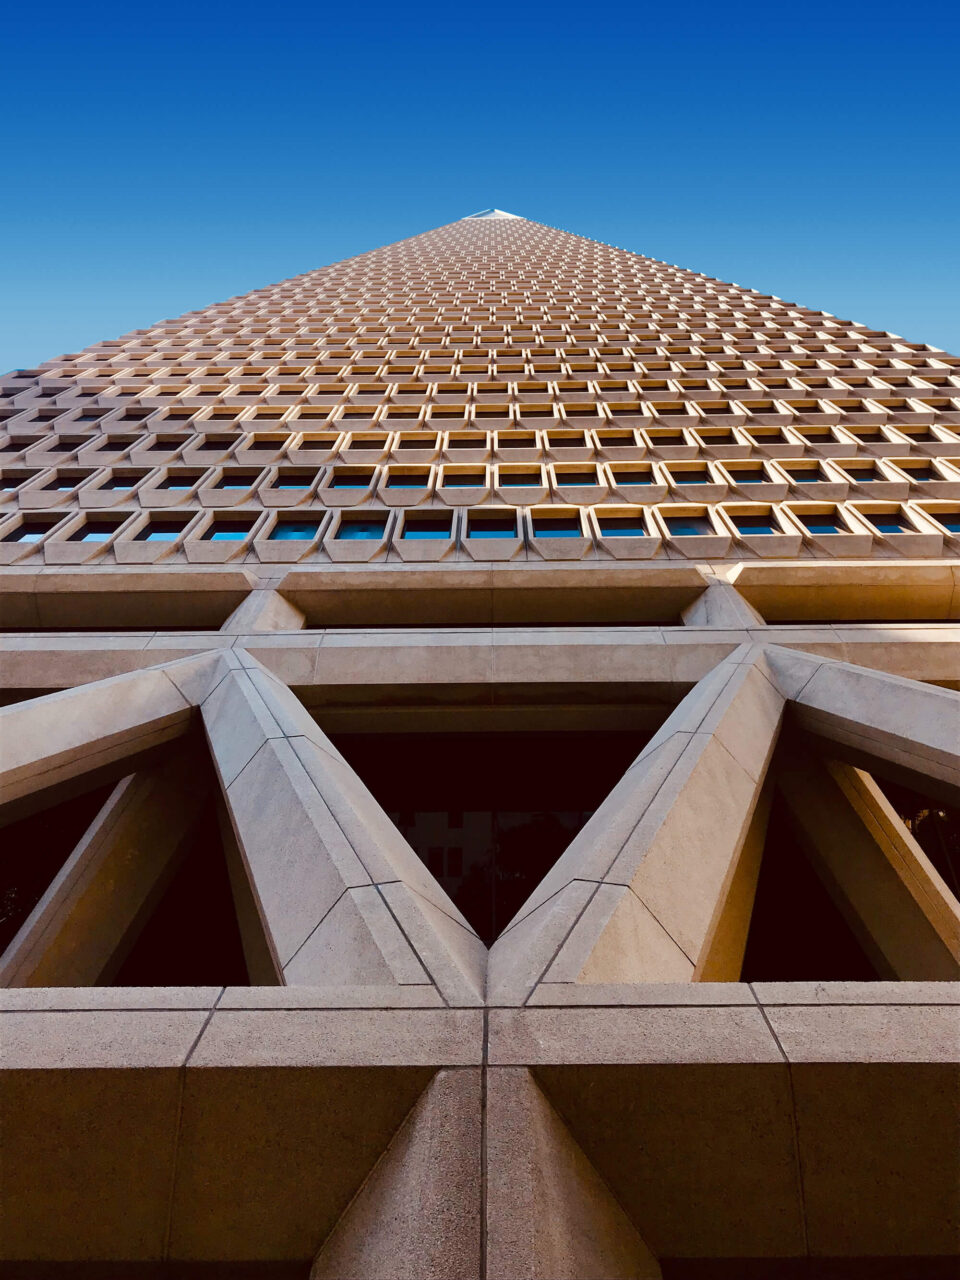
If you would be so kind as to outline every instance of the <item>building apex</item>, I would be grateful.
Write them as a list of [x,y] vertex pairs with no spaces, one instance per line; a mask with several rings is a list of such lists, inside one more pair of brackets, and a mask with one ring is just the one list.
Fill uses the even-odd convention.
[[489,208],[467,216],[467,217],[461,220],[480,219],[519,219],[521,216],[495,208]]

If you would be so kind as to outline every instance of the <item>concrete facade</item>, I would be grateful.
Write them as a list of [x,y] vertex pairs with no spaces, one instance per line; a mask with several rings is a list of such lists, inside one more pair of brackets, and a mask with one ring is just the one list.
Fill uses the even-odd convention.
[[[300,1276],[314,1280],[614,1280],[627,1277],[949,1276],[960,1260],[960,631],[960,358],[502,213],[492,211],[2,379],[0,818],[5,838],[0,994],[3,1112],[1,1276]],[[546,794],[530,735],[560,735],[583,775],[608,735],[641,735],[630,762],[590,804],[559,794],[541,807],[588,812],[504,926],[485,936],[435,842],[495,830],[458,800],[410,801],[401,820],[351,754],[358,736],[381,747],[383,773],[417,779],[412,743],[434,734],[492,796],[499,762],[468,754],[473,738],[509,754],[507,771]],[[190,968],[207,913],[224,967]],[[199,914],[168,905],[184,874]],[[223,882],[197,877],[215,847]]]

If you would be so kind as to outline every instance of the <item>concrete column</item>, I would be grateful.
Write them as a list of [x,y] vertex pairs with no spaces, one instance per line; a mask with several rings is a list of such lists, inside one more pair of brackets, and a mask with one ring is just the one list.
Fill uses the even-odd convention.
[[658,1262],[526,1068],[490,1068],[487,1073],[486,1137],[487,1160],[486,1215],[486,1280],[659,1280],[662,1274]]
[[752,628],[765,625],[764,619],[735,588],[732,584],[714,577],[703,593],[683,611],[681,616],[684,626],[710,628],[737,629]]
[[482,1201],[481,1134],[481,1073],[478,1068],[439,1071],[408,1116],[388,1148],[315,1257],[309,1280],[475,1280],[481,1273],[481,1205]]

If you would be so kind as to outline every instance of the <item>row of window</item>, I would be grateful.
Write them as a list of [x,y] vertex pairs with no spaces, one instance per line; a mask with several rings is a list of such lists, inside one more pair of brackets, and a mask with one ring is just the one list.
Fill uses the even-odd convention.
[[[292,394],[352,394],[405,389],[404,379],[411,379],[411,391],[502,396],[537,393],[545,397],[569,390],[571,382],[590,381],[599,390],[659,391],[671,396],[697,390],[718,396],[729,390],[753,393],[753,397],[781,389],[791,392],[889,394],[891,386],[927,394],[940,388],[953,395],[960,385],[954,370],[857,369],[828,366],[791,367],[778,360],[754,361],[749,369],[740,361],[685,361],[674,367],[667,361],[646,361],[628,352],[599,349],[595,351],[520,352],[492,357],[488,352],[442,358],[380,354],[374,358],[315,356],[310,364],[236,365],[204,365],[202,360],[175,366],[146,361],[141,369],[130,363],[113,370],[81,365],[70,373],[71,385],[79,391],[96,391],[106,396],[141,392],[172,397],[182,393],[203,394],[256,391]],[[47,374],[39,390],[69,397],[71,388],[60,385],[64,374]],[[367,386],[366,379],[377,379],[377,385]],[[620,385],[626,372],[629,386]]]
[[231,505],[258,497],[268,505],[292,505],[313,499],[331,506],[359,502],[376,494],[388,504],[403,505],[437,496],[459,506],[477,502],[476,492],[461,497],[459,491],[498,491],[509,502],[511,492],[523,491],[516,505],[529,505],[529,491],[578,502],[587,489],[592,503],[612,492],[634,501],[659,502],[671,495],[717,502],[732,490],[766,498],[784,498],[791,492],[843,498],[851,486],[878,497],[905,499],[915,490],[943,497],[960,497],[960,458],[916,457],[900,458],[799,458],[592,462],[588,460],[565,462],[351,465],[307,468],[222,466],[194,470],[184,467],[136,468],[69,468],[37,470],[7,466],[0,469],[0,495],[16,496],[21,507],[53,506],[77,495],[81,506],[102,506],[127,500],[135,494],[142,506],[163,505],[196,497],[207,506]]
[[[596,455],[609,458],[640,458],[649,452],[666,458],[705,455],[734,457],[755,451],[773,456],[798,456],[809,450],[827,456],[855,455],[861,448],[876,455],[907,455],[913,447],[927,453],[960,452],[960,413],[956,424],[902,421],[895,426],[866,421],[812,423],[776,421],[764,425],[630,427],[613,425],[571,429],[560,426],[528,430],[476,430],[416,431],[343,430],[338,422],[332,430],[290,431],[294,423],[271,425],[273,429],[235,433],[236,422],[197,424],[208,429],[192,434],[155,429],[145,434],[99,431],[86,435],[66,433],[0,439],[0,461],[8,465],[16,461],[35,462],[72,455],[94,464],[127,456],[132,461],[221,461],[230,456],[239,461],[326,461],[336,457],[377,461],[389,455],[399,458],[414,452],[427,461],[442,453],[453,460],[467,453],[478,457],[554,456],[581,459]],[[182,425],[174,419],[168,419],[174,428]]]
[[[717,419],[736,427],[810,420],[848,425],[926,421],[943,414],[946,421],[960,422],[960,399],[939,393],[853,398],[840,392],[817,399],[806,389],[784,389],[780,399],[720,399],[721,392],[686,393],[687,399],[639,399],[633,390],[558,387],[556,401],[548,394],[520,393],[520,402],[511,401],[511,394],[481,393],[471,402],[468,393],[438,391],[433,399],[426,399],[426,389],[400,390],[393,396],[389,387],[344,392],[277,385],[229,391],[199,385],[187,395],[176,389],[158,405],[114,409],[50,409],[30,407],[3,415],[3,424],[10,431],[39,431],[120,427],[142,430],[170,427],[202,429],[221,426],[250,430],[259,425],[301,429],[310,422],[335,424],[338,429],[385,423],[392,429],[422,423],[448,430],[459,422],[494,422],[548,429],[575,418],[577,427],[601,429],[614,419],[635,419],[637,427],[654,428],[665,418],[693,429]],[[132,398],[144,393],[141,387],[124,394]],[[204,413],[195,411],[201,406],[213,406]],[[664,395],[677,395],[677,390],[667,389]]]
[[[136,363],[130,359],[105,363],[86,356],[76,366],[47,369],[41,379],[6,378],[7,391],[27,403],[44,394],[70,396],[72,388],[61,385],[66,378],[79,391],[110,395],[162,389],[162,394],[175,394],[214,379],[225,385],[260,383],[275,390],[294,378],[297,392],[316,394],[378,376],[388,382],[418,379],[418,389],[460,377],[471,385],[489,379],[521,385],[527,380],[559,382],[559,386],[590,373],[594,382],[626,377],[643,389],[646,381],[663,380],[676,384],[675,393],[685,389],[685,380],[697,376],[724,388],[724,378],[750,379],[762,395],[770,379],[785,378],[800,384],[786,388],[802,392],[809,386],[843,391],[844,385],[887,393],[888,386],[927,393],[931,389],[946,389],[948,394],[957,387],[956,369],[945,361],[897,357],[893,362],[856,352],[813,355],[805,352],[749,352],[721,346],[637,351],[628,347],[562,348],[520,346],[499,353],[488,348],[448,348],[405,352],[386,348],[369,357],[355,350],[274,353],[236,352],[233,359],[268,360],[268,364],[207,364],[212,356],[184,351],[164,362],[159,354]],[[166,387],[170,379],[187,380],[187,385]],[[543,374],[561,374],[561,378],[544,379]]]
[[[234,554],[252,544],[264,560],[297,559],[321,541],[334,558],[368,558],[384,544],[511,542],[536,546],[573,540],[585,547],[595,542],[614,553],[650,555],[663,543],[690,555],[708,558],[726,556],[734,547],[753,553],[792,557],[804,547],[854,556],[869,556],[877,543],[886,550],[921,556],[941,554],[944,540],[960,543],[960,502],[920,502],[802,503],[733,503],[710,507],[682,503],[664,507],[619,506],[572,508],[533,506],[520,509],[490,506],[456,511],[339,511],[298,514],[265,511],[227,514],[202,510],[172,513],[120,512],[70,515],[17,513],[0,523],[0,557],[7,564],[42,545],[46,558],[55,563],[81,561],[112,546],[118,560],[143,561],[182,547],[189,559],[211,559],[203,544]],[[365,544],[363,555],[339,554],[344,544]]]

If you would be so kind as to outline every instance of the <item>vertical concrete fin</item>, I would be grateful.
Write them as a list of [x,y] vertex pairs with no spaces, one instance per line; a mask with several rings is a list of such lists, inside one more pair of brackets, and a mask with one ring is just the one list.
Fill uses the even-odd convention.
[[220,628],[221,633],[229,635],[240,635],[267,632],[303,630],[306,616],[279,592],[271,589],[254,589],[229,616]]
[[241,668],[224,679],[202,703],[201,714],[234,834],[267,936],[285,982],[325,986],[435,983],[443,996],[459,1004],[481,1003],[486,949],[360,780],[289,689],[246,653],[240,653]]
[[[549,896],[542,886],[491,950],[488,982],[491,997],[510,1003],[526,1000],[537,983],[609,983],[691,980],[714,944],[723,904],[735,883],[741,898],[751,898],[759,860],[751,853],[739,879],[737,871],[751,832],[782,718],[785,699],[769,679],[761,651],[744,645],[688,694],[547,877]],[[729,946],[743,946],[747,922],[741,919]]]
[[707,587],[681,614],[684,626],[732,629],[737,630],[765,625],[762,617],[730,582],[714,580]]
[[662,1273],[657,1261],[526,1067],[488,1069],[486,1121],[487,1141],[486,1247],[487,1263],[485,1280],[659,1280]]
[[152,769],[143,770],[120,781],[0,959],[0,986],[88,986],[98,983],[167,877],[208,793],[208,772],[199,767],[196,750],[189,750]]
[[479,1069],[440,1070],[414,1107],[390,1145],[317,1254],[310,1273],[311,1280],[476,1280],[481,1268],[481,1093]]

